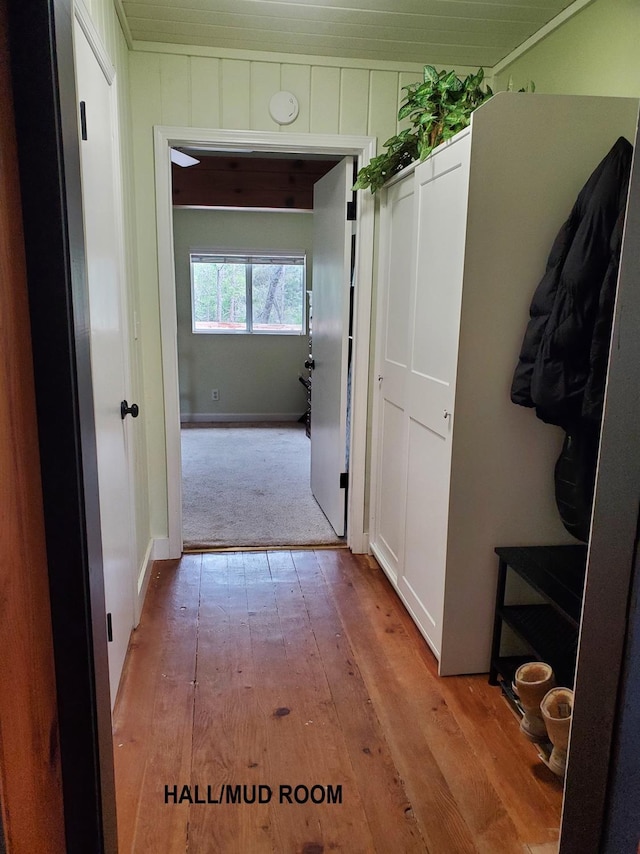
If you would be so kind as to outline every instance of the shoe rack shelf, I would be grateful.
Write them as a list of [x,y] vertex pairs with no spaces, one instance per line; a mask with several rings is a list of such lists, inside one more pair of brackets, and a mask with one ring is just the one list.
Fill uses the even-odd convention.
[[[553,667],[558,684],[573,688],[579,625],[582,603],[586,564],[587,547],[582,545],[562,546],[500,547],[495,549],[499,561],[489,683],[495,685],[500,685],[507,698],[517,706],[517,701],[511,688],[515,671],[520,664],[533,660],[545,661]],[[505,604],[509,573],[515,573],[536,593],[539,600],[536,604]],[[503,628],[506,624],[528,648],[528,653],[516,656],[500,654],[503,643]]]

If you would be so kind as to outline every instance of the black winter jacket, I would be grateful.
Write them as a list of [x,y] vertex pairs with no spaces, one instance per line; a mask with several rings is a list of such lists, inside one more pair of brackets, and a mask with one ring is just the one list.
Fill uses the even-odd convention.
[[536,413],[543,421],[571,429],[584,417],[599,424],[602,408],[621,241],[633,147],[621,136],[593,173],[581,191],[568,219],[561,228],[551,249],[545,273],[536,290],[530,307],[530,317],[512,384],[511,398],[514,403],[536,408]]

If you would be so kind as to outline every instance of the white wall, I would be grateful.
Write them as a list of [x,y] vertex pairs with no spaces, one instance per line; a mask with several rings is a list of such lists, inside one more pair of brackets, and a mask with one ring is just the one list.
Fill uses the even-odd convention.
[[[242,416],[255,415],[259,421],[284,416],[292,420],[303,414],[306,408],[306,391],[298,379],[308,352],[308,335],[210,334],[192,333],[191,313],[190,250],[210,249],[305,252],[307,256],[307,278],[310,282],[312,239],[312,215],[308,213],[229,211],[174,208],[174,237],[180,402],[181,415]],[[219,402],[210,400],[213,387],[220,391]]]
[[[159,314],[153,147],[153,125],[186,126],[213,128],[366,135],[377,135],[380,146],[399,127],[396,120],[402,86],[420,78],[423,66],[400,61],[396,64],[295,56],[283,56],[185,46],[136,43],[130,57],[138,266],[137,271],[142,329],[142,354],[144,377],[150,495],[151,531],[156,536],[167,535],[166,456]],[[269,118],[267,106],[271,95],[281,89],[290,89],[300,102],[300,115],[290,126],[280,128]]]

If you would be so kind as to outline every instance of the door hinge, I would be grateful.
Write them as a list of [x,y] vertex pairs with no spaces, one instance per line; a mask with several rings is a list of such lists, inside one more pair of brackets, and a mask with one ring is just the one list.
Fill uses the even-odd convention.
[[108,642],[113,642],[112,616],[110,612],[106,614],[107,620],[107,634]]
[[340,474],[340,478],[339,482],[340,488],[342,488],[346,489],[348,486],[348,472],[343,472]]
[[354,200],[347,202],[347,221],[355,221],[356,219],[357,211],[355,195],[354,193]]
[[88,139],[87,130],[86,105],[85,101],[80,101],[80,113],[81,133],[81,137],[84,142]]

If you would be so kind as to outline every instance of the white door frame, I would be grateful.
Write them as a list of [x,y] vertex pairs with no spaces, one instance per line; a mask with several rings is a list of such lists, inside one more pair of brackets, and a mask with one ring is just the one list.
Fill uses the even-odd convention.
[[[272,152],[300,155],[319,153],[356,156],[359,169],[375,155],[376,137],[289,133],[154,126],[154,140],[161,344],[163,372],[167,478],[169,557],[178,558],[183,551],[182,526],[180,416],[178,378],[177,329],[170,147],[209,148],[213,151]],[[365,530],[365,492],[370,331],[373,272],[374,200],[370,193],[360,193],[358,199],[358,237],[356,249],[351,400],[350,465],[347,513],[347,542],[353,553],[367,553],[368,536]]]

